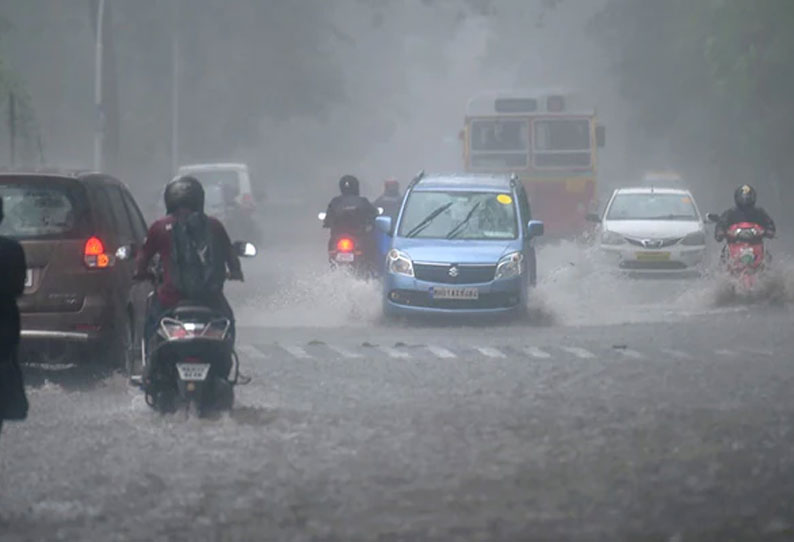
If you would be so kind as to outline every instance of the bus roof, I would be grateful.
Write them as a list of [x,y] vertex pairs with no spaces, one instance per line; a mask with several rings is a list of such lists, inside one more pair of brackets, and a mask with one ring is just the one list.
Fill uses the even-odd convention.
[[595,108],[585,102],[580,92],[571,89],[549,87],[551,88],[537,89],[484,92],[471,98],[467,104],[466,111],[466,116],[482,116],[511,115],[522,116],[542,114],[563,115],[595,115]]

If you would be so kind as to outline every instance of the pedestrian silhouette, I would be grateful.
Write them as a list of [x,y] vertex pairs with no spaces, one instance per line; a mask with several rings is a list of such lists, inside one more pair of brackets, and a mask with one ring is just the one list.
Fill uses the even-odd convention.
[[[22,376],[17,357],[17,352],[20,339],[20,320],[17,299],[24,291],[26,275],[26,264],[24,252],[20,243],[12,239],[0,236],[0,431],[4,420],[22,420],[27,416],[28,404],[25,394]],[[0,197],[0,225],[3,219],[3,201]]]

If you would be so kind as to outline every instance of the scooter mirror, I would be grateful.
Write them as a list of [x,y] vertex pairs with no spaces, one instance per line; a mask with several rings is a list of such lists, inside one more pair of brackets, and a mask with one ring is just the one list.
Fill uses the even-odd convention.
[[718,214],[714,213],[708,213],[706,216],[706,221],[711,223],[715,223],[719,222],[720,217]]
[[319,212],[317,216],[318,220],[323,221],[324,221],[326,217],[326,213],[324,212]]

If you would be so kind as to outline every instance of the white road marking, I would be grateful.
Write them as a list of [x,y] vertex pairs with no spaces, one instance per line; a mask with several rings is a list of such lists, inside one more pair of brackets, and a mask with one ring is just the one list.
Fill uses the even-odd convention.
[[407,359],[411,358],[410,353],[386,346],[382,346],[378,348],[388,356],[392,358],[401,359]]
[[661,351],[677,359],[684,360],[690,360],[695,359],[691,355],[687,353],[680,350],[664,348]]
[[299,346],[282,346],[283,349],[296,358],[301,359],[310,359],[313,357],[308,354],[304,348]]
[[242,344],[234,346],[236,350],[244,355],[246,359],[257,360],[263,360],[269,358],[266,354],[253,345],[247,344]]
[[532,357],[542,359],[547,359],[551,357],[551,354],[540,349],[536,347],[531,346],[524,349],[525,353]]
[[444,359],[453,359],[457,357],[454,353],[447,349],[442,347],[429,345],[427,348],[430,352],[439,358]]
[[561,347],[561,349],[581,359],[591,359],[595,357],[594,354],[587,350],[579,347]]
[[345,348],[329,344],[328,343],[328,348],[345,358],[354,359],[363,357],[363,355],[352,351]]
[[715,354],[725,357],[734,357],[738,354],[736,352],[731,350],[725,349],[720,349],[715,351]]
[[506,358],[505,354],[499,350],[495,348],[489,347],[476,347],[475,349],[485,356],[491,358]]
[[626,348],[624,349],[616,349],[624,356],[628,358],[635,359],[644,359],[645,357],[643,354],[635,350]]
[[771,357],[775,355],[774,351],[770,350],[763,349],[749,348],[742,348],[743,351],[752,354]]

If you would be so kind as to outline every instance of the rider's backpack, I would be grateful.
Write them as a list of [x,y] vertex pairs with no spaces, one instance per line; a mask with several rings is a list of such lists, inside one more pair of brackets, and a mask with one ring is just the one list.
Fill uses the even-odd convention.
[[221,293],[225,277],[225,261],[217,246],[206,214],[193,212],[187,215],[178,216],[172,225],[171,235],[172,255],[172,264],[171,275],[174,285],[184,298],[200,300]]

